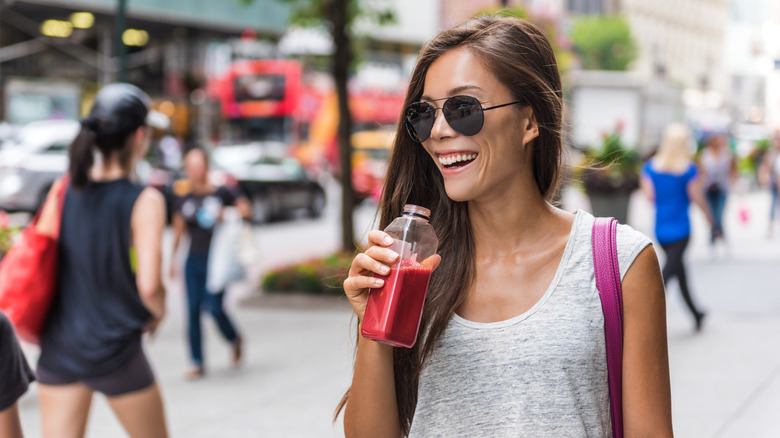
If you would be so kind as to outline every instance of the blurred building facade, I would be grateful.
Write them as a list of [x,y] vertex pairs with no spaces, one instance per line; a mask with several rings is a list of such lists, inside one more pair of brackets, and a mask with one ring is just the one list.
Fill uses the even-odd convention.
[[[127,80],[140,86],[156,98],[168,102],[165,106],[169,115],[178,115],[181,120],[174,119],[174,125],[186,130],[187,120],[186,111],[192,92],[203,87],[206,80],[206,60],[209,48],[215,41],[231,41],[247,35],[264,37],[272,41],[279,39],[286,29],[290,6],[277,1],[258,1],[251,5],[241,5],[238,1],[218,2],[193,2],[186,0],[134,0],[128,2],[125,32],[117,36],[117,0],[34,0],[0,0],[0,119],[19,124],[41,118],[73,117],[73,93],[79,94],[77,116],[88,106],[91,96],[101,85],[116,81],[118,76],[117,42],[120,37],[127,47]],[[253,51],[261,52],[262,44]]]
[[725,60],[725,40],[729,10],[728,0],[660,0],[649,2],[641,0],[623,0],[620,12],[627,18],[640,49],[638,58],[635,62],[634,69],[645,77],[655,77],[668,78],[682,84],[687,88],[706,90],[716,90],[721,93],[727,93],[729,85],[727,66]]
[[728,68],[731,76],[733,116],[744,137],[763,135],[759,131],[752,135],[749,131],[757,131],[756,126],[765,126],[771,130],[780,129],[780,3],[770,0],[732,0],[730,20],[728,28],[727,49]]

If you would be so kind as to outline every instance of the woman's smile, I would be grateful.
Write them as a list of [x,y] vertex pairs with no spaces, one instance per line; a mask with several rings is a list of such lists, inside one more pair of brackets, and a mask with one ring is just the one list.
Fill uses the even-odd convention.
[[442,172],[446,174],[458,173],[471,165],[477,158],[479,154],[471,151],[445,151],[447,152],[435,153],[437,159],[441,166]]

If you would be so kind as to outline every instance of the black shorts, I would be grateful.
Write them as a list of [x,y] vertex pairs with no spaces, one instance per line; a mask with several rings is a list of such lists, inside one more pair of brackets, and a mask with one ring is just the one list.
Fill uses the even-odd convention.
[[77,383],[82,383],[90,389],[110,397],[118,396],[145,389],[154,384],[155,380],[154,375],[142,349],[139,349],[135,355],[117,370],[108,374],[92,378],[78,379],[70,379],[59,376],[38,365],[36,372],[38,383],[46,385],[65,385]]

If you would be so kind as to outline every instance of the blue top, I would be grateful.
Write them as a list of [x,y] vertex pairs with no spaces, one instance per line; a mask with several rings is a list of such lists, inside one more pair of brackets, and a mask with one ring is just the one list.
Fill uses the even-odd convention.
[[656,216],[655,221],[655,232],[657,240],[662,245],[678,241],[690,235],[690,221],[689,212],[690,200],[687,189],[689,183],[698,177],[697,167],[691,162],[687,170],[681,173],[671,173],[656,171],[649,160],[643,167],[643,174],[650,178],[653,184],[655,195]]
[[142,329],[151,317],[140,298],[131,264],[130,245],[130,224],[133,207],[143,188],[125,179],[106,182],[91,182],[81,191],[68,190],[63,208],[59,244],[57,289],[42,336],[39,363],[44,369],[62,378],[81,379],[96,377],[116,371],[137,353],[141,346]]

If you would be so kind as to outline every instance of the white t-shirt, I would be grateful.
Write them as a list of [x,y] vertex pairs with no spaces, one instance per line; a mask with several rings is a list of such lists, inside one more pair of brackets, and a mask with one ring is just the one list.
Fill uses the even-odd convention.
[[[525,313],[504,321],[489,323],[471,322],[454,314],[420,377],[418,400],[409,437],[607,437],[612,436],[602,306],[595,284],[591,239],[594,216],[578,210],[562,259],[553,280],[542,298]],[[619,225],[617,238],[621,280],[638,255],[651,241],[644,235],[625,225]]]

